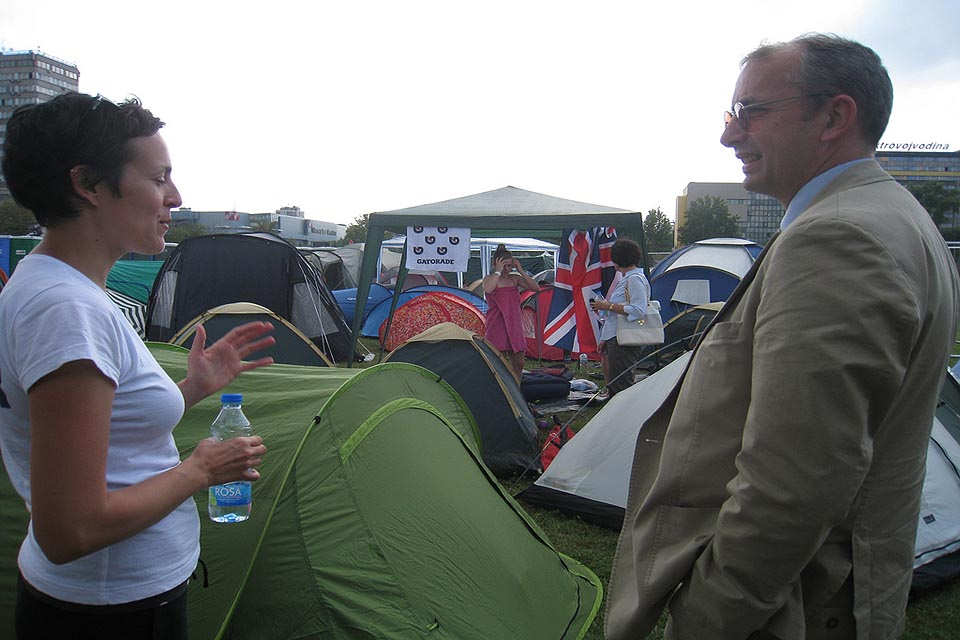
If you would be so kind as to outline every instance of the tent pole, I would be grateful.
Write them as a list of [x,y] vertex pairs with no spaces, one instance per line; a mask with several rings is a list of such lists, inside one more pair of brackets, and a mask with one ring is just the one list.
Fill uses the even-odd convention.
[[543,351],[544,347],[543,342],[543,329],[540,306],[541,301],[538,294],[535,301],[535,315],[536,319],[535,328],[535,333],[537,341],[537,363],[538,367],[542,366]]
[[352,368],[357,346],[363,326],[363,314],[367,299],[380,257],[381,246],[385,232],[385,228],[374,224],[372,218],[377,214],[371,214],[368,224],[367,233],[365,240],[356,300],[352,331],[352,339],[348,349],[347,368]]
[[384,348],[389,336],[395,312],[403,285],[408,272],[406,264],[407,259],[408,243],[405,237],[401,258],[401,261],[391,303],[391,305],[382,340],[380,342],[380,358],[377,362],[382,362]]

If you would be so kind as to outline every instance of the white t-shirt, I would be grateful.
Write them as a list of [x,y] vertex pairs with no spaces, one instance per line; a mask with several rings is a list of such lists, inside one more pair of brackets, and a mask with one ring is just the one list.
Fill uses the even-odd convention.
[[[106,476],[109,491],[135,484],[176,466],[181,460],[171,432],[183,415],[184,403],[180,390],[159,365],[116,306],[96,284],[65,263],[48,256],[30,254],[18,263],[15,273],[0,293],[0,449],[11,483],[30,509],[30,430],[27,392],[38,380],[70,361],[90,360],[117,386],[111,417]],[[48,561],[35,540],[31,524],[19,554],[19,569],[32,586],[51,597],[75,603],[95,605],[124,603],[160,594],[184,582],[196,567],[199,554],[199,515],[193,499],[187,499],[176,510],[154,525],[132,537],[67,564],[56,565]],[[69,482],[69,478],[56,477],[49,482]]]

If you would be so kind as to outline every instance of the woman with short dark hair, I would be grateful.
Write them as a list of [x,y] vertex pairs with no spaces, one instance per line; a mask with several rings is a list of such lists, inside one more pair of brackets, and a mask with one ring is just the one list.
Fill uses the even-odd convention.
[[70,92],[45,103],[20,107],[8,121],[2,168],[13,198],[32,211],[45,232],[39,245],[21,261],[0,295],[0,448],[10,480],[30,511],[31,521],[18,556],[19,579],[15,618],[17,638],[186,638],[186,584],[199,558],[199,516],[192,495],[212,485],[259,478],[256,470],[266,450],[259,436],[202,442],[182,462],[171,432],[187,408],[230,383],[242,372],[271,363],[272,359],[242,360],[272,342],[270,323],[250,323],[235,329],[207,349],[201,326],[189,355],[186,379],[174,384],[105,292],[107,275],[116,261],[126,253],[155,254],[162,251],[173,208],[181,204],[166,146],[158,131],[164,124],[134,99],[117,105],[103,98]]

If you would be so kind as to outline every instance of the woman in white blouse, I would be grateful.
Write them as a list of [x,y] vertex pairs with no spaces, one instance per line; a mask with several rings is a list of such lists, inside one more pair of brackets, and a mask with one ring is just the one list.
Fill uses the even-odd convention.
[[650,286],[640,266],[642,251],[638,243],[628,238],[618,238],[611,247],[611,259],[621,276],[608,300],[596,299],[591,301],[592,310],[606,312],[606,319],[601,330],[599,350],[602,356],[606,388],[610,397],[632,385],[634,381],[633,368],[642,357],[646,345],[630,346],[619,345],[616,338],[618,321],[622,318],[633,322],[645,316],[650,295]]

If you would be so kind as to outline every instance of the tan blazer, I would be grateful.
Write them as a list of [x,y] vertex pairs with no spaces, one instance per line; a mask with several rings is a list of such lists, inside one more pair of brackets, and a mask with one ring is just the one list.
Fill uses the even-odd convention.
[[[774,239],[717,317],[697,349],[679,386],[639,432],[626,515],[613,567],[607,606],[606,633],[610,640],[645,638],[667,604],[670,610],[667,638],[698,640],[741,640],[752,636],[799,640],[809,637],[892,639],[901,633],[911,572],[927,443],[938,393],[957,327],[960,298],[955,264],[928,213],[872,160],[852,167],[832,181],[789,228]],[[836,595],[852,571],[854,602],[835,610]]]

